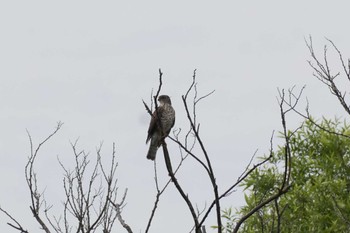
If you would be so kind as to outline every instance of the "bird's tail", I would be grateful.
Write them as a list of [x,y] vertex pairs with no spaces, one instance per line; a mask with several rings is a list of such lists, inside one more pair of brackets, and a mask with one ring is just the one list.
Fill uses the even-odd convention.
[[147,155],[147,159],[154,160],[155,160],[157,151],[158,149],[158,142],[157,135],[153,135],[153,138],[152,136],[151,141],[149,149]]
[[147,154],[147,159],[154,160],[155,160],[156,156],[156,155],[158,148],[157,146],[150,145],[150,147]]

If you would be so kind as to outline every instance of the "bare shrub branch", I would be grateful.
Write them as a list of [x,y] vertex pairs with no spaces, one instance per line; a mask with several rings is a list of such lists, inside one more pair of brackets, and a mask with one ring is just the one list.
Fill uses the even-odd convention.
[[22,233],[29,233],[28,231],[24,229],[20,223],[10,214],[2,208],[0,206],[0,211],[2,212],[11,219],[14,223],[12,223],[8,222],[7,224],[13,228],[21,232]]
[[29,132],[27,131],[30,143],[30,155],[27,163],[25,167],[25,176],[26,180],[30,193],[31,203],[30,208],[32,213],[34,217],[41,227],[46,233],[51,233],[47,225],[42,218],[40,212],[43,201],[43,193],[38,191],[38,187],[37,176],[36,172],[34,170],[34,165],[39,152],[42,146],[50,139],[59,131],[63,124],[64,123],[58,122],[56,128],[51,134],[38,144],[38,146],[34,149],[33,141],[31,136]]
[[[53,132],[35,147],[31,136],[27,130],[30,143],[30,155],[27,163],[25,167],[25,177],[30,193],[31,203],[30,208],[34,217],[39,224],[41,229],[47,233],[53,232],[62,233],[68,233],[74,231],[82,233],[88,233],[100,230],[104,233],[110,233],[117,217],[125,230],[127,225],[121,216],[121,211],[126,198],[126,190],[121,202],[117,204],[117,188],[116,170],[117,168],[115,144],[113,144],[112,154],[109,168],[103,164],[102,157],[102,143],[96,150],[96,160],[92,162],[89,154],[84,151],[77,148],[77,140],[71,144],[74,157],[74,165],[73,169],[67,167],[58,159],[64,173],[63,182],[63,190],[65,194],[65,199],[63,202],[63,214],[57,216],[48,214],[53,206],[46,202],[43,191],[39,191],[38,184],[38,177],[34,167],[40,151],[41,147],[60,130],[62,124],[60,121]],[[29,233],[20,224],[19,222],[6,211],[0,208],[0,211],[7,215],[14,223],[7,223],[13,228],[24,233]],[[132,232],[129,226],[128,233]]]
[[[118,164],[116,161],[116,155],[115,144],[113,143],[112,157],[110,163],[110,167],[108,171],[103,164],[101,152],[102,148],[102,143],[96,150],[96,160],[92,165],[89,159],[89,154],[82,150],[77,150],[77,141],[71,144],[75,160],[74,168],[72,171],[64,166],[62,162],[60,162],[61,166],[64,171],[64,178],[63,183],[66,199],[64,202],[65,214],[64,219],[68,218],[67,213],[70,213],[75,219],[77,223],[77,232],[91,232],[96,230],[97,228],[102,227],[103,232],[111,232],[116,219],[121,217],[121,206],[116,204],[118,185],[117,187],[116,171]],[[65,220],[65,228],[69,229],[69,224]],[[121,202],[123,203],[126,197],[126,191]],[[99,178],[103,178],[99,182]],[[90,163],[92,167],[90,168]]]
[[[348,114],[350,114],[350,108],[346,101],[346,92],[341,90],[335,81],[336,78],[342,74],[339,72],[332,74],[328,65],[328,58],[327,47],[325,44],[324,48],[323,59],[324,63],[322,63],[320,59],[316,56],[313,46],[312,37],[310,36],[308,41],[305,40],[306,46],[308,47],[310,55],[312,60],[308,62],[310,66],[314,71],[313,77],[314,76],[329,88],[331,93],[336,96],[341,105]],[[340,51],[331,40],[327,39],[327,41],[331,44],[333,49],[337,52],[343,71],[348,81],[350,82],[350,58],[348,61],[347,66],[344,60]]]

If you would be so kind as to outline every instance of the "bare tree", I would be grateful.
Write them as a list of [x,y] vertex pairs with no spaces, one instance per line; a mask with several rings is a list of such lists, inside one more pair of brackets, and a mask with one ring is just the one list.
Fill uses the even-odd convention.
[[[63,214],[59,216],[51,216],[49,212],[52,206],[47,203],[44,196],[44,192],[38,189],[38,177],[35,171],[35,164],[42,146],[48,142],[61,128],[63,124],[60,121],[53,132],[35,147],[31,136],[28,131],[31,151],[25,169],[25,177],[30,193],[31,202],[30,209],[36,221],[44,232],[49,233],[53,232],[60,233],[76,232],[79,233],[89,233],[99,231],[106,233],[110,233],[117,218],[121,224],[129,233],[132,232],[130,228],[122,218],[121,213],[127,192],[126,189],[121,201],[117,202],[118,191],[116,175],[117,166],[115,145],[114,143],[109,168],[104,167],[101,157],[101,152],[102,144],[96,149],[96,159],[92,166],[89,154],[82,150],[77,150],[77,141],[71,144],[75,160],[75,164],[72,169],[67,167],[59,160],[59,162],[64,172],[63,185],[65,196],[63,203]],[[0,210],[4,213],[13,221],[8,223],[11,227],[21,232],[28,232],[13,216],[3,209]]]
[[[194,70],[191,84],[182,97],[183,107],[190,126],[183,140],[179,140],[180,129],[175,133],[174,137],[167,136],[180,147],[181,160],[174,172],[165,140],[163,140],[162,144],[166,167],[171,180],[186,204],[191,214],[194,224],[193,230],[197,233],[202,233],[206,232],[205,227],[205,223],[210,213],[215,209],[217,228],[217,232],[221,233],[223,229],[221,217],[221,206],[220,202],[222,198],[229,196],[236,187],[251,173],[270,160],[272,156],[272,137],[271,140],[271,153],[266,159],[252,166],[253,157],[241,176],[235,182],[222,193],[218,191],[217,179],[213,169],[211,159],[200,134],[200,124],[197,120],[197,104],[215,92],[213,91],[202,96],[198,96],[196,76],[196,70]],[[209,206],[201,211],[195,210],[193,200],[190,200],[189,195],[185,192],[180,183],[176,178],[176,172],[179,170],[187,155],[194,159],[193,161],[199,164],[206,173],[210,182],[214,197]],[[285,174],[280,188],[277,193],[267,198],[254,208],[247,214],[239,219],[233,232],[237,232],[244,221],[267,204],[277,199],[288,191],[290,187],[290,179],[291,159],[289,141],[291,135],[287,136],[287,129],[285,117],[288,112],[291,111],[291,106],[285,110],[285,94],[283,89],[280,93],[280,99],[279,103],[281,111],[281,119],[286,141],[285,146]],[[158,187],[156,167],[155,165],[155,179],[157,190],[156,200],[152,212],[146,232],[147,232],[154,216],[159,200],[160,196],[169,183],[168,182],[160,192]],[[157,99],[162,87],[162,73],[159,69],[159,85],[151,106],[155,105],[155,109],[157,109]],[[198,145],[201,155],[193,152],[194,145]],[[148,113],[152,116],[152,112],[145,102],[143,102]],[[191,135],[192,142],[189,142],[189,135]],[[184,158],[182,154],[186,155]]]

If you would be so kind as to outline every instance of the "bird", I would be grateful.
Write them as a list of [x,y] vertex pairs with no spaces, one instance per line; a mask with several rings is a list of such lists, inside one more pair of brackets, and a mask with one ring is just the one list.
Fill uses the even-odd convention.
[[146,141],[146,145],[150,141],[149,149],[147,155],[147,159],[151,160],[155,160],[157,151],[165,137],[169,135],[171,129],[175,123],[175,111],[172,106],[170,98],[168,95],[161,95],[158,97],[159,105],[153,113],[151,118]]

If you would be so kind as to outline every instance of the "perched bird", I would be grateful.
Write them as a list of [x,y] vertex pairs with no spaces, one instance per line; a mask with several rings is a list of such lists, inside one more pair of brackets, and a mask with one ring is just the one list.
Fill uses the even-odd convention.
[[147,155],[147,159],[154,160],[156,156],[157,151],[165,137],[169,135],[171,129],[174,125],[175,121],[175,112],[171,104],[171,101],[168,95],[162,95],[158,97],[159,105],[157,109],[153,113],[150,123],[148,131],[148,135],[146,141],[146,145],[150,139],[150,146]]

